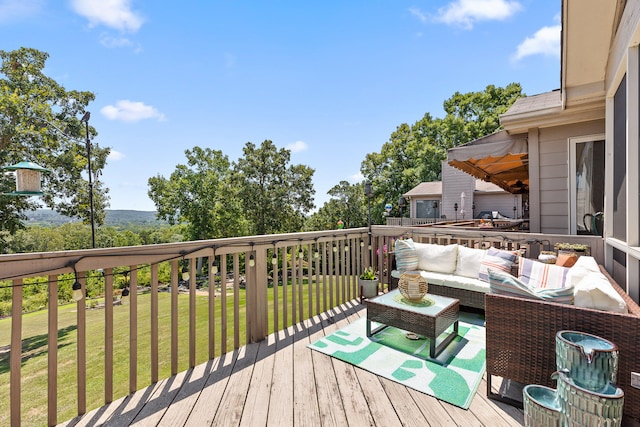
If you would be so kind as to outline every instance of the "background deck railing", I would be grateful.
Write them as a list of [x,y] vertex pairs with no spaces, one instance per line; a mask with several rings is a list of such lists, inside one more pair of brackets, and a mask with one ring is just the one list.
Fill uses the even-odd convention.
[[[392,250],[394,238],[411,237],[419,241],[443,244],[458,243],[474,246],[495,246],[527,250],[532,255],[557,241],[567,241],[568,236],[541,235],[411,227],[373,226],[371,237],[366,228],[234,238],[170,244],[30,254],[0,255],[0,284],[12,288],[12,316],[0,322],[10,322],[10,336],[0,335],[0,425],[54,425],[177,373],[249,343],[262,340],[270,333],[283,329],[359,297],[358,274],[370,264],[385,278],[387,251]],[[41,333],[26,333],[24,327],[33,317],[23,315],[23,288],[36,276],[48,285],[47,325],[36,325]],[[59,292],[77,280],[84,296],[89,280],[101,282],[101,304],[83,298],[73,304],[76,318],[70,317],[68,306],[59,306]],[[601,238],[571,236],[572,241],[589,242],[593,256],[602,256]],[[47,364],[40,371],[29,364]],[[123,286],[132,292],[123,297]],[[40,391],[46,383],[46,396]]]

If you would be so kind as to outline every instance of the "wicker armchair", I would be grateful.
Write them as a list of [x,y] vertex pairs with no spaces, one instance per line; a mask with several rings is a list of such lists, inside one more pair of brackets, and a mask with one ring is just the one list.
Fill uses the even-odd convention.
[[602,271],[626,302],[629,310],[628,314],[612,313],[568,305],[494,294],[486,294],[485,299],[487,382],[487,394],[492,399],[509,400],[491,391],[491,376],[497,376],[524,384],[537,384],[555,387],[550,375],[556,370],[555,337],[558,330],[575,330],[593,334],[609,340],[619,347],[619,363],[617,379],[617,386],[622,388],[625,394],[624,415],[640,421],[640,389],[631,386],[631,372],[640,373],[640,307],[613,280],[601,266]]

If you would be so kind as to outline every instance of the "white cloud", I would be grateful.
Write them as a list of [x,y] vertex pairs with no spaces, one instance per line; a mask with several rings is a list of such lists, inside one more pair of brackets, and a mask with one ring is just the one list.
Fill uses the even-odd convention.
[[121,100],[116,102],[116,106],[110,105],[106,106],[101,109],[101,113],[110,120],[119,120],[127,122],[135,122],[147,119],[156,119],[159,121],[163,121],[167,118],[154,107],[146,105],[142,102],[136,102],[128,100]]
[[131,0],[71,0],[71,5],[74,11],[80,15],[88,19],[91,27],[102,25],[125,32],[136,32],[142,25],[144,20],[140,14],[131,9]]
[[104,46],[108,48],[128,47],[133,45],[133,42],[127,38],[115,37],[105,34],[103,34],[100,39],[100,43]]
[[466,29],[472,29],[474,22],[494,20],[503,20],[509,18],[521,9],[520,3],[516,1],[504,0],[457,0],[445,7],[438,10],[438,14],[436,20],[447,24],[458,25]]
[[512,59],[516,61],[525,57],[539,54],[549,56],[560,57],[560,42],[561,26],[559,25],[543,27],[539,30],[531,37],[527,37],[522,43],[518,45],[517,50]]
[[427,15],[422,12],[419,8],[413,7],[409,9],[409,12],[414,16],[418,18],[421,22],[426,23],[427,21]]
[[39,12],[44,7],[44,0],[0,0],[0,22],[10,22],[23,17],[31,16]]
[[124,154],[118,151],[112,149],[110,152],[109,157],[108,155],[107,160],[110,160],[115,161],[123,159],[125,156]]
[[286,149],[291,151],[292,152],[299,152],[304,151],[308,149],[308,145],[305,142],[301,141],[296,141],[296,142],[287,146]]

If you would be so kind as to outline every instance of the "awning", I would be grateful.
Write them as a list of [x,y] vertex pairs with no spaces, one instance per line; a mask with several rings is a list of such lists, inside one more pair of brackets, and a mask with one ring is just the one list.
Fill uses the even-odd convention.
[[447,155],[448,164],[475,177],[495,184],[514,195],[529,192],[528,155],[528,144],[526,138],[513,139],[504,130],[497,133],[475,140],[463,145],[449,149]]

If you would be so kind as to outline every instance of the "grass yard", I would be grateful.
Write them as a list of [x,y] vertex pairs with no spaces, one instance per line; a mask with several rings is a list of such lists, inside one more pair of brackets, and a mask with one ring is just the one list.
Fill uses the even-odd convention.
[[[23,315],[22,377],[22,425],[47,425],[47,310]],[[58,329],[58,422],[75,417],[77,408],[76,389],[77,378],[76,365],[76,304],[59,306]],[[86,312],[87,338],[87,410],[102,406],[104,398],[104,309],[91,309]],[[114,306],[114,399],[128,394],[129,374],[129,305]],[[150,347],[150,293],[138,295],[138,370],[137,387],[142,388],[151,384]],[[0,319],[0,419],[0,425],[9,425],[9,374],[11,318]],[[170,342],[170,294],[162,291],[159,295],[159,378],[167,378],[171,373]],[[245,290],[239,290],[238,307],[238,319],[234,318],[233,289],[227,289],[227,352],[234,349],[234,324],[238,324],[241,347],[244,343],[246,333]],[[197,296],[196,301],[196,364],[208,361],[208,296]],[[180,294],[178,331],[179,372],[188,369],[189,347],[188,294]],[[316,286],[320,286],[320,311],[323,311],[324,286],[312,282],[310,290],[306,278],[302,284],[296,282],[296,292],[298,297],[302,296],[302,303],[296,304],[297,319],[305,319],[317,314],[315,308]],[[279,330],[291,324],[293,286],[278,286]],[[216,356],[221,353],[221,304],[217,296],[215,303]],[[330,280],[326,289],[327,299],[332,288],[334,305],[338,291],[341,296],[348,285],[338,280]],[[269,333],[273,332],[274,300],[274,288],[269,288]],[[283,311],[283,297],[286,290],[288,322],[284,324]],[[308,299],[311,290],[314,303],[310,314]],[[351,291],[350,297],[356,299],[355,290]]]

